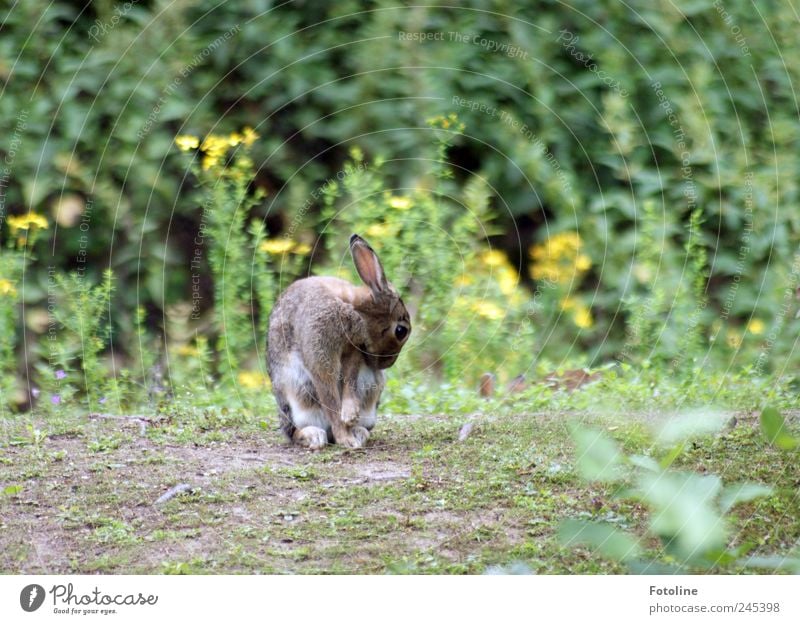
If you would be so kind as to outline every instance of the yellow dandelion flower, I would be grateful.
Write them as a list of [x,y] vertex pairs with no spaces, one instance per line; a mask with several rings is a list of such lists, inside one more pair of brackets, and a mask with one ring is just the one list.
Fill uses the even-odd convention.
[[577,303],[575,299],[571,297],[564,297],[560,303],[560,309],[563,311],[567,311],[576,307]]
[[205,155],[202,160],[201,164],[202,170],[206,171],[217,165],[220,159],[217,157],[209,155]]
[[221,160],[225,157],[230,146],[229,137],[216,135],[213,134],[206,137],[200,145],[200,149],[203,151],[204,155],[201,165],[203,170],[207,170],[218,165]]
[[505,295],[510,295],[516,292],[519,282],[519,278],[516,271],[509,267],[501,267],[497,282],[501,292]]
[[582,273],[588,270],[591,266],[591,260],[588,255],[579,253],[581,245],[581,240],[578,232],[562,232],[552,236],[543,243],[533,245],[529,250],[529,254],[533,262],[531,266],[531,276],[535,279],[545,279],[555,282],[561,282],[574,276],[575,272]]
[[483,252],[480,257],[483,264],[490,267],[499,267],[507,264],[507,259],[505,253],[496,249],[491,249]]
[[46,229],[50,226],[47,220],[44,216],[32,212],[26,213],[28,214],[17,216],[9,216],[7,220],[12,235],[14,235],[21,230],[29,230],[32,228],[37,228]]
[[411,207],[413,204],[411,199],[407,197],[399,196],[392,196],[388,202],[390,207],[399,210],[405,210]]
[[582,329],[587,329],[593,327],[593,319],[590,311],[587,307],[580,306],[573,314],[573,320],[576,326]]
[[760,335],[764,332],[766,327],[764,322],[759,319],[753,319],[747,323],[746,331],[747,331],[755,335]]
[[505,315],[504,310],[496,304],[490,301],[480,300],[473,304],[472,309],[483,317],[492,320],[497,320],[502,319]]
[[538,280],[545,280],[554,283],[561,283],[563,276],[560,270],[556,267],[552,265],[542,264],[533,264],[530,269],[530,274],[533,279]]
[[250,389],[270,388],[270,379],[265,375],[257,371],[241,371],[237,377],[239,384],[243,387]]
[[17,294],[17,291],[13,283],[9,280],[3,277],[0,281],[0,295],[9,296],[13,296]]
[[254,131],[252,127],[246,126],[241,133],[241,143],[245,145],[246,147],[250,147],[260,136]]
[[195,357],[199,355],[199,350],[193,345],[186,344],[180,346],[177,350],[178,355],[189,357]]
[[236,132],[230,134],[227,138],[229,146],[234,147],[242,143],[243,139],[242,135]]
[[377,238],[381,238],[386,236],[390,231],[390,226],[385,223],[377,223],[370,226],[366,229],[366,234],[370,237]]
[[303,243],[297,243],[291,251],[296,254],[301,255],[306,255],[310,253],[311,249],[310,245]]
[[463,273],[454,280],[454,285],[458,287],[464,287],[469,285],[473,283],[473,280],[471,275],[467,273]]
[[224,154],[227,150],[229,146],[229,141],[228,137],[212,134],[204,138],[200,147],[204,152],[214,154]]
[[584,254],[581,254],[576,257],[575,262],[575,267],[577,271],[581,272],[585,272],[590,268],[592,264],[591,260],[589,256]]
[[268,239],[262,242],[259,249],[264,252],[275,255],[279,255],[284,254],[292,250],[295,246],[295,242],[286,238],[281,239]]
[[185,152],[194,149],[198,148],[200,144],[198,137],[190,135],[180,135],[175,138],[175,143],[180,150]]

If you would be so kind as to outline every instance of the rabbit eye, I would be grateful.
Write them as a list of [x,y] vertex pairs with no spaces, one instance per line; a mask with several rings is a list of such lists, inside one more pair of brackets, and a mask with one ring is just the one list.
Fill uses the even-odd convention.
[[395,329],[395,336],[398,341],[402,341],[406,337],[408,333],[408,329],[404,326],[398,324]]

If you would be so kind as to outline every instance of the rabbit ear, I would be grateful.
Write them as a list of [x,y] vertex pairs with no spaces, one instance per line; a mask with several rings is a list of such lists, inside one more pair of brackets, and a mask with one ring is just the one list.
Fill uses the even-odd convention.
[[350,239],[350,248],[354,263],[359,274],[364,283],[368,286],[374,295],[377,295],[389,291],[388,284],[381,264],[377,255],[365,240],[356,234],[353,234]]

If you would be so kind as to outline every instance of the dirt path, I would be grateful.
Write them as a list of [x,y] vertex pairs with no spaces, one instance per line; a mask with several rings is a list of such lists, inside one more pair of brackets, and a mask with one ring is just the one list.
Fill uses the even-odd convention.
[[[584,550],[562,548],[555,537],[559,520],[569,516],[608,518],[641,532],[647,519],[641,507],[615,499],[606,490],[580,482],[572,469],[572,455],[564,419],[542,414],[476,417],[475,429],[464,442],[457,441],[465,416],[393,417],[383,420],[366,450],[351,451],[332,447],[316,454],[284,443],[277,432],[255,426],[193,427],[174,423],[141,431],[137,423],[84,419],[38,441],[9,434],[0,449],[0,489],[20,487],[18,492],[0,496],[0,571],[16,573],[353,573],[418,572],[483,573],[489,566],[521,560],[538,572],[612,572],[620,569]],[[154,501],[179,483],[191,489],[158,505]],[[731,470],[731,458],[714,452],[721,465]],[[745,420],[739,426],[749,436],[755,423]]]

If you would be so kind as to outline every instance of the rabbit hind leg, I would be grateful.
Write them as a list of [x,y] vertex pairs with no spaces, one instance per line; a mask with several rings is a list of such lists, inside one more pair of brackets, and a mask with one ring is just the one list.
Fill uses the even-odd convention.
[[278,383],[272,382],[280,409],[281,428],[290,440],[311,447],[319,447],[321,441],[331,441],[331,428],[317,397],[311,377],[296,355],[289,359],[288,364],[281,369],[279,374],[274,376]]

